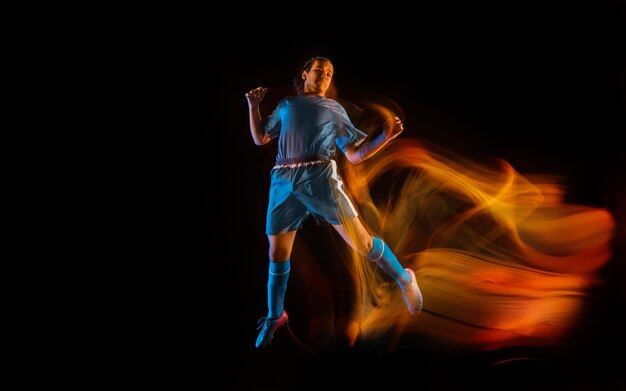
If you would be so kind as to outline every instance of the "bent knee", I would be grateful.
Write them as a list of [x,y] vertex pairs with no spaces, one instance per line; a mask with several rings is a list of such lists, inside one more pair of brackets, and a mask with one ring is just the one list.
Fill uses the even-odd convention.
[[354,249],[359,253],[364,256],[368,256],[371,252],[373,247],[373,242],[372,238],[368,235],[364,236],[362,236],[356,244],[355,242]]
[[372,237],[368,235],[365,239],[364,242],[364,249],[366,253],[364,254],[366,255],[370,254],[373,248],[374,243]]

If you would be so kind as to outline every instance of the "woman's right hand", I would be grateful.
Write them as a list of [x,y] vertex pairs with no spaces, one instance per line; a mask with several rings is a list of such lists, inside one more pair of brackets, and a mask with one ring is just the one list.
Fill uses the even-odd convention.
[[250,107],[257,107],[263,99],[268,89],[260,86],[252,90],[245,94],[247,100]]

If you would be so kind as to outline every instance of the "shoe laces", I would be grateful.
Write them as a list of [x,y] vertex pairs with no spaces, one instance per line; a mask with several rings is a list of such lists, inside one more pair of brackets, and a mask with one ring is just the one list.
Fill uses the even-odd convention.
[[263,317],[258,320],[258,325],[257,330],[258,330],[265,326],[269,319],[269,317]]
[[279,321],[282,316],[277,318],[263,317],[259,319],[258,324],[257,330],[258,330],[267,325],[269,327],[271,322],[275,323]]
[[417,285],[415,281],[412,280],[402,288],[402,291],[405,292],[409,289],[410,289],[416,286]]
[[262,334],[262,338],[266,340],[265,344],[267,344],[271,343],[274,337],[274,331],[275,331],[272,327],[271,328],[269,323],[272,321],[270,317],[264,317],[260,319],[259,318],[257,330],[262,329],[260,333],[261,336]]

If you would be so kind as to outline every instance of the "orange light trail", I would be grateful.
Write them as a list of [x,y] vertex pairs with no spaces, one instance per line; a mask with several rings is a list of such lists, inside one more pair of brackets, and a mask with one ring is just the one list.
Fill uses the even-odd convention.
[[361,208],[363,221],[390,244],[403,264],[414,269],[424,296],[424,312],[416,319],[409,317],[394,284],[386,284],[373,268],[357,254],[351,254],[356,270],[354,277],[358,283],[360,305],[354,320],[365,338],[419,333],[485,349],[493,349],[517,345],[537,345],[553,343],[569,329],[578,315],[588,288],[599,280],[595,272],[611,258],[610,244],[615,226],[612,216],[607,210],[563,203],[564,190],[553,177],[524,177],[505,161],[500,160],[497,165],[479,164],[444,151],[437,152],[405,137],[396,141],[376,157],[357,166],[347,164],[343,168],[347,186]]

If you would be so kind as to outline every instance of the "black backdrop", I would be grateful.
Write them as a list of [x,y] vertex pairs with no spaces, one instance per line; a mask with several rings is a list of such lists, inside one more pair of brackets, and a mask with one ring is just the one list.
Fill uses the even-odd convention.
[[[273,13],[274,6],[257,6],[221,15],[227,27],[200,29],[202,76],[200,83],[201,123],[201,153],[204,158],[201,200],[204,219],[203,257],[210,294],[207,307],[212,315],[223,312],[210,321],[220,327],[219,336],[207,333],[202,339],[221,362],[216,373],[235,389],[317,389],[321,387],[378,385],[381,389],[457,389],[462,386],[499,389],[583,389],[593,386],[604,390],[624,383],[625,319],[626,302],[624,249],[626,120],[625,109],[625,7],[616,2],[524,3],[420,6],[380,3],[375,7],[357,6],[341,12],[329,3],[302,5],[304,9],[284,17]],[[593,289],[585,305],[585,312],[565,345],[550,353],[538,352],[549,361],[522,361],[504,368],[490,366],[498,353],[480,353],[424,343],[415,348],[388,354],[360,350],[338,351],[314,358],[283,342],[262,353],[254,350],[255,320],[265,312],[266,241],[264,229],[266,195],[275,148],[254,146],[248,132],[245,92],[259,85],[269,87],[266,110],[289,90],[293,75],[306,58],[321,55],[333,60],[339,91],[362,91],[388,96],[404,109],[406,130],[401,137],[417,137],[461,153],[506,158],[518,171],[562,175],[568,190],[567,201],[610,209],[618,220],[615,258],[600,272],[606,283]],[[300,240],[311,240],[329,233],[313,226]],[[227,255],[216,255],[216,247],[225,247]],[[225,235],[217,241],[214,228]],[[222,204],[207,200],[216,195]],[[228,268],[226,275],[216,270]]]

